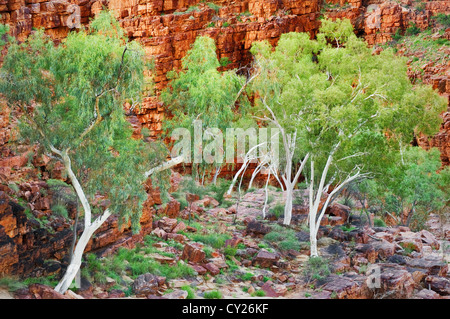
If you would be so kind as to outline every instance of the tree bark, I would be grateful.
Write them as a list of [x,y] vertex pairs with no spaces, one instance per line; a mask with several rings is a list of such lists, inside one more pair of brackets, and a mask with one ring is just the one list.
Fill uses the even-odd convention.
[[63,277],[55,288],[55,292],[56,291],[63,294],[69,288],[81,266],[82,258],[85,249],[90,239],[94,233],[106,220],[111,214],[108,209],[105,212],[92,223],[91,223],[89,227],[85,228],[75,248],[73,256],[71,261]]

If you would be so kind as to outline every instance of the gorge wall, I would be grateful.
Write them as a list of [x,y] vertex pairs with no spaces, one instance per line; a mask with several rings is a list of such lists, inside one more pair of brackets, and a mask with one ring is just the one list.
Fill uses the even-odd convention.
[[[216,41],[218,59],[227,58],[230,63],[222,68],[246,68],[251,66],[250,46],[254,41],[265,40],[275,45],[281,34],[292,31],[307,32],[314,36],[320,26],[319,17],[324,16],[332,18],[350,18],[358,35],[365,38],[369,45],[378,46],[390,41],[398,30],[405,31],[412,23],[422,29],[433,25],[431,17],[437,13],[450,14],[450,0],[414,2],[410,0],[393,1],[371,0],[238,0],[217,0],[206,3],[194,0],[61,0],[0,0],[0,23],[9,25],[13,36],[22,41],[37,28],[43,28],[57,43],[63,41],[69,31],[88,25],[90,20],[104,7],[112,10],[130,39],[136,39],[142,43],[148,56],[155,60],[153,75],[157,91],[149,95],[129,119],[138,135],[142,126],[150,128],[151,138],[159,134],[164,113],[164,106],[158,99],[158,94],[168,83],[167,72],[181,67],[181,61],[198,35],[208,35]],[[71,224],[53,218],[45,227],[35,223],[29,214],[40,220],[50,217],[52,197],[44,180],[50,178],[64,180],[62,166],[35,155],[33,147],[24,146],[14,149],[10,147],[9,141],[14,138],[14,120],[11,121],[8,110],[2,110],[0,117],[0,274],[50,274],[60,269],[60,263],[48,263],[47,260],[61,260],[66,256],[72,239]],[[119,228],[117,220],[109,219],[89,245],[88,251],[112,249],[118,245],[131,245],[152,229],[152,215],[155,211],[155,207],[163,212],[168,209],[178,210],[175,202],[163,207],[157,194],[149,186],[149,198],[146,203],[142,220],[142,232],[137,235],[132,235],[129,226]],[[411,69],[410,77],[433,85],[444,96],[450,97],[450,51],[447,47],[444,61],[428,61],[418,73]],[[431,139],[419,137],[417,143],[425,148],[435,146],[441,150],[441,158],[444,165],[450,165],[450,113],[446,111],[443,115],[443,121],[440,132]],[[26,201],[27,205],[32,208],[29,212],[10,199],[13,195]],[[21,180],[16,191],[12,191],[7,184]],[[399,53],[408,56],[406,48],[399,47]],[[450,29],[440,36],[450,39]]]

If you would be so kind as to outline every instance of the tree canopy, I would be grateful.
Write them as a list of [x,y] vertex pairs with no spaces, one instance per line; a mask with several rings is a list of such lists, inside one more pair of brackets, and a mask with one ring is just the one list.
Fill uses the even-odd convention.
[[[317,255],[316,238],[319,225],[326,209],[346,184],[362,178],[385,173],[387,168],[394,163],[395,155],[419,133],[432,134],[438,130],[441,121],[439,114],[446,109],[446,102],[430,86],[422,85],[413,86],[408,77],[405,58],[395,56],[393,50],[384,50],[377,56],[362,39],[357,38],[349,21],[338,19],[334,22],[323,20],[317,38],[312,41],[307,33],[284,33],[274,49],[267,41],[254,44],[251,50],[254,55],[259,75],[251,85],[258,97],[256,110],[261,118],[280,128],[286,156],[280,159],[285,168],[284,180],[287,185],[288,195],[285,211],[285,225],[290,222],[292,184],[308,163],[309,169],[303,172],[309,182],[310,227],[311,231],[312,255]],[[332,186],[332,190],[320,209],[323,194]]]
[[131,138],[132,130],[124,115],[123,104],[130,98],[140,98],[144,79],[144,69],[146,65],[143,48],[136,42],[128,42],[118,24],[108,12],[102,12],[91,24],[89,30],[70,33],[65,41],[59,46],[55,46],[49,37],[45,35],[42,30],[36,31],[23,43],[11,42],[1,70],[0,91],[6,98],[9,107],[20,114],[20,135],[30,143],[37,143],[55,158],[61,160],[61,155],[64,151],[70,159],[72,169],[92,204],[96,196],[104,196],[108,201],[109,210],[120,215],[124,222],[131,218],[137,231],[142,202],[147,198],[142,184],[145,179],[143,172],[150,167],[159,163],[164,155],[163,148],[157,144],[150,145]]

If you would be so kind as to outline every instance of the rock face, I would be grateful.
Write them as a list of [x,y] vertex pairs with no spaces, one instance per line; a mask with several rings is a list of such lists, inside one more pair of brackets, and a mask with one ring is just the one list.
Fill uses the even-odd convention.
[[[88,23],[90,18],[95,16],[104,6],[112,11],[130,39],[136,39],[144,45],[147,55],[154,58],[155,64],[154,78],[157,90],[164,88],[168,83],[167,72],[181,67],[181,61],[198,35],[205,35],[213,38],[216,42],[219,59],[227,58],[230,63],[226,68],[242,67],[250,63],[251,57],[249,50],[254,41],[267,40],[272,44],[276,43],[283,32],[310,32],[313,36],[319,28],[320,0],[287,0],[275,1],[247,0],[235,2],[224,0],[211,1],[209,5],[197,0],[175,1],[156,1],[82,0],[3,0],[0,5],[0,23],[12,25],[11,34],[22,40],[32,32],[34,28],[43,28],[57,41],[63,39],[70,31]],[[160,132],[164,109],[156,97],[145,98],[136,115],[140,123],[148,127],[154,135]],[[138,131],[140,126],[135,122]]]
[[[19,274],[24,275],[31,274],[35,276],[46,275],[60,272],[63,267],[61,263],[67,255],[73,239],[73,223],[61,218],[55,218],[44,227],[38,222],[40,214],[36,215],[34,213],[43,211],[32,210],[35,218],[26,215],[25,208],[16,203],[4,192],[0,190],[0,274]],[[114,216],[110,217],[97,231],[86,247],[86,252],[94,251],[102,255],[108,255],[120,247],[131,248],[152,230],[152,217],[154,209],[144,209],[140,220],[142,225],[140,234],[132,235],[130,223],[119,226],[118,218]],[[79,223],[77,235],[81,235],[83,225]]]

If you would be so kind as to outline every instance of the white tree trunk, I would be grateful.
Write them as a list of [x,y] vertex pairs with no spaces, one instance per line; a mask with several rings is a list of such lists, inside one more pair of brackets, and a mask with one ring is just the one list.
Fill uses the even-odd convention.
[[[90,239],[94,233],[107,219],[111,214],[108,209],[92,223],[91,220],[91,208],[86,196],[79,182],[71,168],[71,161],[66,151],[60,152],[52,147],[52,151],[56,153],[62,157],[66,170],[79,199],[84,207],[85,227],[76,245],[69,265],[63,277],[55,288],[55,291],[63,293],[69,288],[80,269],[83,253]],[[183,162],[185,157],[180,156],[147,171],[144,175],[147,177],[154,173],[167,169]]]
[[90,239],[94,233],[104,222],[111,215],[108,209],[103,214],[94,221],[89,227],[85,228],[83,232],[76,245],[73,255],[72,259],[63,277],[55,288],[55,292],[64,293],[70,286],[77,274],[80,268],[84,251]]
[[216,185],[217,183],[217,179],[222,169],[221,167],[216,167],[215,173],[213,179],[213,185]]
[[[286,200],[284,212],[284,218],[283,225],[290,225],[292,217],[293,198],[294,190],[300,176],[309,157],[309,152],[302,161],[300,166],[292,180],[291,171],[292,163],[287,165],[285,175],[282,176],[285,183],[286,193]],[[292,156],[288,154],[287,158],[292,162]]]
[[269,169],[269,171],[268,176],[266,181],[265,190],[265,200],[263,209],[262,214],[263,212],[263,218],[265,218],[266,214],[267,205],[268,201],[268,183],[269,185],[270,176],[271,174]]
[[293,195],[294,183],[286,183],[286,199],[284,213],[284,219],[283,224],[286,225],[290,225],[292,217],[293,197]]
[[329,155],[327,162],[323,170],[320,182],[314,199],[314,161],[311,161],[311,174],[309,196],[309,220],[310,232],[311,256],[318,257],[317,240],[317,236],[321,221],[324,216],[325,212],[329,205],[331,200],[342,188],[342,187],[356,179],[362,176],[361,175],[358,170],[358,172],[352,176],[347,177],[343,182],[335,186],[333,190],[328,196],[323,205],[320,211],[320,215],[318,216],[320,204],[328,171],[333,159],[333,155]]

